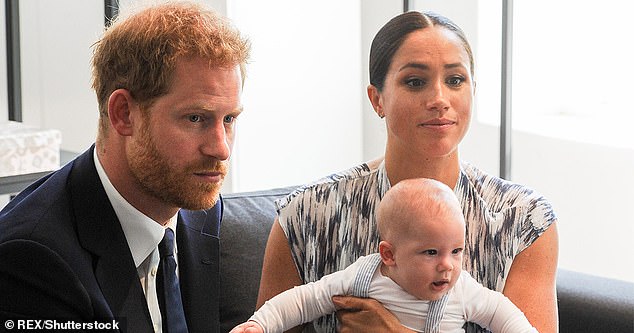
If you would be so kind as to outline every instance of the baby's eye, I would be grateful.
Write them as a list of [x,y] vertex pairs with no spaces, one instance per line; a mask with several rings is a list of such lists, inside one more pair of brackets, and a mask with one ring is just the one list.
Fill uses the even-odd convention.
[[457,255],[462,253],[463,251],[463,249],[461,248],[457,248],[453,250],[452,249],[452,254]]
[[423,251],[424,254],[433,256],[436,255],[437,255],[438,251],[434,249],[431,249]]

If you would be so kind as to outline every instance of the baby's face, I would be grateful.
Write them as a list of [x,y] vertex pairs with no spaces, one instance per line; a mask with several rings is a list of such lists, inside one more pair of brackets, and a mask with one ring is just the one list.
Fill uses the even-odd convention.
[[448,216],[436,216],[434,221],[427,221],[416,228],[410,228],[406,235],[401,235],[398,242],[393,245],[395,264],[392,268],[390,277],[406,291],[422,300],[438,300],[454,286],[461,272],[465,239],[465,232],[464,225],[461,221],[447,220]]

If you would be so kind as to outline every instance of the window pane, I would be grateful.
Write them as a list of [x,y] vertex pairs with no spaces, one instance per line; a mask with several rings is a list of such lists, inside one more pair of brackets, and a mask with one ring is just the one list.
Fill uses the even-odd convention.
[[560,267],[627,280],[634,281],[634,266],[622,263],[634,254],[629,245],[634,234],[634,213],[630,207],[634,201],[634,131],[632,127],[634,111],[629,97],[634,86],[629,79],[634,77],[634,50],[631,45],[631,13],[634,6],[630,2],[615,0],[591,1],[516,1],[514,10],[513,107],[514,120],[512,173],[514,180],[532,186],[547,196],[554,205],[559,218],[560,246]]

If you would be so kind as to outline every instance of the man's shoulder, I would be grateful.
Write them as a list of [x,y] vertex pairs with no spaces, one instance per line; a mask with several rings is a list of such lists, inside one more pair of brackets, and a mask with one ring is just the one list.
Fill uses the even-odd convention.
[[[19,318],[31,319],[46,318],[58,318],[84,320],[90,319],[94,316],[91,298],[88,291],[80,279],[80,275],[93,269],[89,260],[81,259],[86,257],[78,244],[64,244],[65,236],[59,233],[50,235],[47,239],[37,239],[13,238],[0,243],[0,293],[4,296],[0,297],[0,315],[8,319]],[[83,262],[83,273],[77,271],[77,262]],[[72,257],[73,265],[68,257]]]
[[23,230],[32,229],[44,219],[59,219],[58,212],[65,212],[69,198],[66,189],[65,190],[68,177],[68,169],[63,168],[43,177],[31,184],[26,188],[15,196],[0,212],[0,242],[7,236],[8,229],[19,229]]

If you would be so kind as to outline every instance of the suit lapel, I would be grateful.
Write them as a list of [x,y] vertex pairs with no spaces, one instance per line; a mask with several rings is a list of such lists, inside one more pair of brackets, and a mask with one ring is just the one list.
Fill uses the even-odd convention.
[[189,330],[193,332],[219,332],[219,242],[218,235],[222,212],[222,200],[220,199],[216,205],[209,210],[201,211],[192,211],[180,210],[177,231],[177,239],[180,281],[185,313]]
[[69,180],[69,184],[79,240],[82,246],[94,254],[94,273],[101,290],[112,312],[113,317],[122,320],[128,332],[153,332],[151,319],[136,269],[121,226],[104,190],[94,166],[93,153],[94,146],[75,160]]

